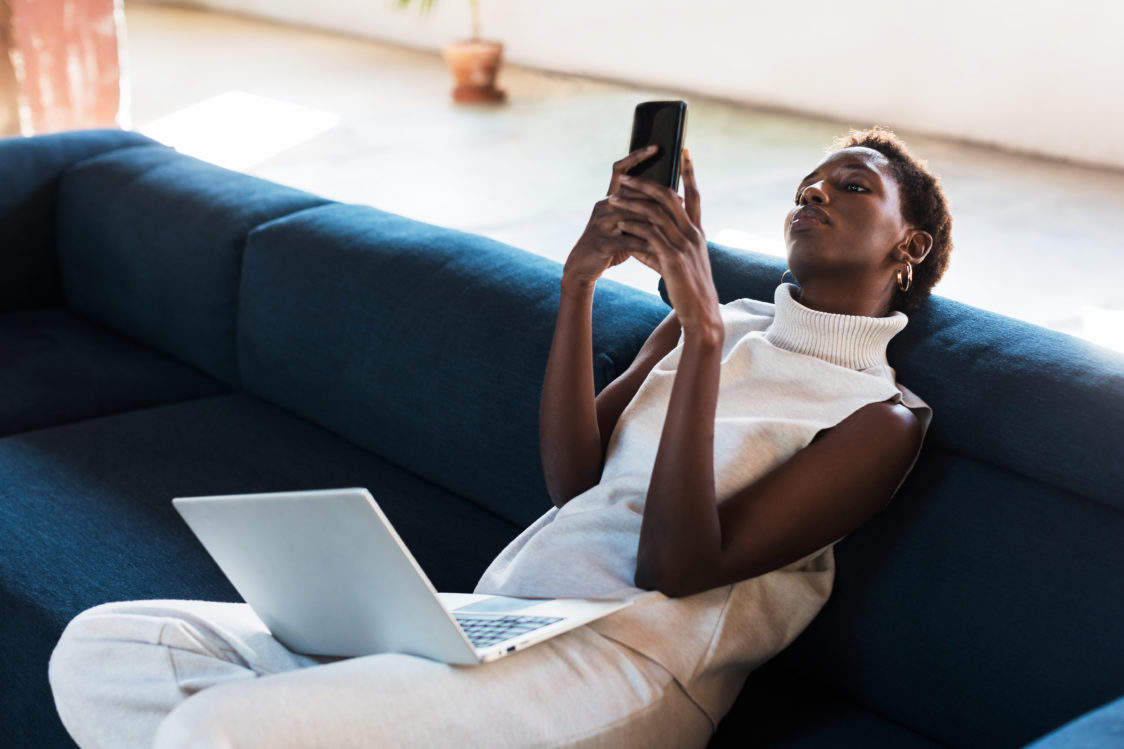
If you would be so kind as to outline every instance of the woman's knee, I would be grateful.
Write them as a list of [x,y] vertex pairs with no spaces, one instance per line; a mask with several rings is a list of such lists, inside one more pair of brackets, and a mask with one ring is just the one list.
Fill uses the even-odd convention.
[[60,691],[65,691],[77,677],[89,674],[89,668],[97,661],[111,656],[106,651],[113,648],[113,643],[120,640],[116,635],[114,622],[120,613],[121,604],[111,603],[97,606],[82,612],[68,623],[54,649],[48,664],[49,680],[57,698]]
[[232,749],[237,746],[231,728],[231,722],[234,718],[228,706],[215,699],[217,689],[197,694],[180,705],[164,718],[157,731],[153,749]]
[[112,746],[109,736],[121,736],[133,729],[143,733],[143,722],[126,718],[118,708],[114,699],[124,699],[126,689],[120,674],[121,665],[135,662],[135,653],[128,650],[135,645],[122,633],[121,621],[127,618],[130,605],[112,603],[98,606],[81,613],[68,624],[51,654],[48,665],[48,679],[59,717],[76,741],[86,746]]
[[226,684],[195,694],[170,712],[161,723],[156,734],[154,749],[234,749],[251,746],[279,746],[268,736],[276,726],[262,710],[265,705],[253,691],[254,682]]
[[48,671],[53,681],[77,669],[105,667],[121,656],[122,649],[133,648],[138,645],[148,645],[159,641],[162,622],[146,617],[137,615],[144,602],[119,602],[103,604],[84,611],[71,620],[63,632],[52,654]]

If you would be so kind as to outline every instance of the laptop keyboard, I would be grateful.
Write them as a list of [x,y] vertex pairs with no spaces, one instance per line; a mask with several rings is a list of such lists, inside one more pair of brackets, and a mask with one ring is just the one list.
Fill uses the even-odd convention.
[[530,632],[550,624],[560,621],[562,617],[551,617],[511,615],[484,617],[457,614],[455,617],[473,645],[478,648],[487,647],[507,639]]

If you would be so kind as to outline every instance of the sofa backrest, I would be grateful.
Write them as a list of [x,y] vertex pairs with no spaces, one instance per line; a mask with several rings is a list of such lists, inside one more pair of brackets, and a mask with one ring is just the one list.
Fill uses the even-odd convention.
[[[941,743],[962,746],[1019,746],[1070,718],[1118,696],[1124,673],[1124,653],[1119,637],[1124,614],[1124,488],[1124,357],[1071,337],[935,296],[913,315],[907,328],[892,341],[888,354],[900,380],[933,406],[934,418],[918,465],[890,506],[872,522],[837,545],[837,585],[824,611],[779,660],[785,670],[826,685]],[[722,302],[746,295],[769,301],[786,265],[778,259],[711,246],[711,260]]]
[[68,166],[106,151],[136,145],[150,145],[154,142],[139,133],[116,130],[91,130],[38,136],[34,138],[13,137],[0,139],[0,227],[0,308],[0,312],[37,307],[62,306],[63,300],[56,252],[55,217],[60,176]]
[[325,204],[328,200],[190,158],[158,144],[110,151],[78,163],[63,174],[58,197],[57,231],[62,283],[67,304],[72,310],[185,362],[229,384],[237,386],[236,331],[239,280],[245,236],[255,225],[293,212]]
[[[241,297],[239,360],[245,390],[297,413],[515,523],[526,525],[549,507],[538,452],[538,411],[542,379],[557,311],[560,265],[484,238],[424,224],[359,206],[331,205],[271,222],[251,232],[246,247]],[[657,296],[608,282],[598,292],[594,347],[598,388],[623,371],[667,309]]]

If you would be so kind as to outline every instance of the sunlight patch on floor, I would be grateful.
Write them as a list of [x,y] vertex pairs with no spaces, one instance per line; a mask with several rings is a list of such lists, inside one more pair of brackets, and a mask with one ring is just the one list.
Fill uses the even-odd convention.
[[192,105],[139,127],[139,131],[184,153],[235,170],[246,170],[335,127],[340,121],[340,116],[333,113],[238,91],[228,91]]

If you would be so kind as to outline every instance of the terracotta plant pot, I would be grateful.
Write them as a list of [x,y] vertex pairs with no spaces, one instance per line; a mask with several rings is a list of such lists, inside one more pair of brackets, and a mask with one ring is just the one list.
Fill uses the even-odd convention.
[[455,101],[462,103],[501,102],[507,97],[504,91],[496,88],[495,82],[502,60],[503,47],[501,43],[473,39],[454,42],[444,48],[443,54],[457,83],[452,95]]

